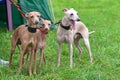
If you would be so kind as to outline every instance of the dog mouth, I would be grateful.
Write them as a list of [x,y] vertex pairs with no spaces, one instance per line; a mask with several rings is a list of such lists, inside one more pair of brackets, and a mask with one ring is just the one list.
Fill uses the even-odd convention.
[[48,34],[49,30],[46,30],[42,27],[37,28],[44,34]]
[[71,19],[70,22],[71,20],[71,25],[74,30],[75,28],[75,21]]

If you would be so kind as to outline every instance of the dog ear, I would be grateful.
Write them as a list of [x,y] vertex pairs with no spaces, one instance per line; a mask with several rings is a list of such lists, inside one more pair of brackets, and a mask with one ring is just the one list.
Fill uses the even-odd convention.
[[72,10],[74,10],[74,8],[69,8]]
[[39,13],[39,16],[41,16],[41,13],[37,12]]
[[29,13],[26,13],[25,16],[26,19],[30,18],[29,17]]
[[68,9],[66,8],[64,8],[63,11],[64,12],[68,11]]
[[41,17],[40,22],[43,22],[45,20],[42,18]]
[[49,21],[50,26],[51,25],[51,21]]
[[40,16],[42,15],[38,12],[35,12]]

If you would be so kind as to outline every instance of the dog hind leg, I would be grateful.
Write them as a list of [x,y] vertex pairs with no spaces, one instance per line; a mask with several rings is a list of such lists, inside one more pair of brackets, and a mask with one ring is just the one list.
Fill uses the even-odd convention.
[[74,39],[74,43],[77,48],[78,48],[80,56],[81,58],[82,52],[82,46],[81,48],[79,41],[81,37],[82,39],[82,35],[80,33],[76,33],[78,34],[75,34]]
[[17,33],[13,33],[15,34],[13,35],[11,43],[12,47],[10,53],[9,66],[11,65],[12,61],[12,57],[14,53],[17,43],[18,39]]
[[14,53],[15,49],[15,48],[14,46],[11,50],[10,54],[9,65],[10,67],[12,62],[12,57]]
[[91,63],[93,61],[92,57],[92,53],[90,47],[89,38],[88,37],[84,37],[83,35],[83,40],[85,44],[86,48],[88,51]]
[[82,56],[82,47],[80,46],[79,39],[78,39],[74,41],[75,46],[77,47],[79,51],[80,57]]

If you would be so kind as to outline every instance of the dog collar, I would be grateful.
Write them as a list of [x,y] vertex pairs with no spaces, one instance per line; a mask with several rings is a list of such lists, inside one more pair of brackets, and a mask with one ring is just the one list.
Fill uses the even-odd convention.
[[60,25],[61,27],[67,30],[71,29],[70,28],[70,24],[69,26],[64,26],[61,21]]
[[49,32],[47,32],[41,27],[39,28],[38,28],[41,32],[43,34],[47,34]]
[[29,25],[26,25],[29,32],[34,33],[36,32],[37,28],[33,28],[28,26]]

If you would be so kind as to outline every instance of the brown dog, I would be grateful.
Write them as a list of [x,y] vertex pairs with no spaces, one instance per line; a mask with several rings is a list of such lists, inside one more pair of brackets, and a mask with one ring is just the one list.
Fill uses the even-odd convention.
[[34,58],[34,71],[33,73],[36,74],[36,62],[35,58],[36,60],[36,55],[35,50],[37,46],[37,25],[39,22],[40,13],[36,12],[31,12],[25,15],[25,16],[27,20],[27,27],[24,26],[26,25],[22,25],[17,28],[14,32],[12,39],[12,46],[10,55],[9,66],[11,65],[12,57],[13,54],[16,46],[20,41],[21,46],[20,55],[20,62],[19,69],[18,73],[20,74],[22,69],[22,67],[24,56],[27,50],[29,49],[31,50],[30,53],[30,64],[29,71],[29,75],[33,75],[32,74],[32,62]]

